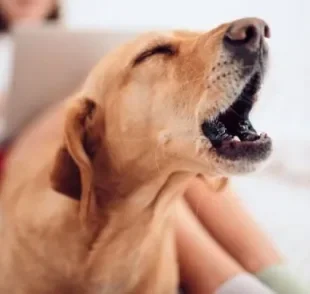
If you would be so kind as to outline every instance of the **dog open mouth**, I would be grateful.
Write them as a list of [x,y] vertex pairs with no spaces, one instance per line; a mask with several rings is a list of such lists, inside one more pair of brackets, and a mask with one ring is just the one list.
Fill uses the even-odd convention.
[[204,121],[202,125],[203,134],[211,141],[212,147],[218,155],[227,159],[233,160],[248,159],[254,161],[258,161],[266,159],[270,155],[272,142],[266,133],[258,134],[249,119],[249,115],[255,101],[256,95],[260,88],[262,80],[262,76],[261,72],[255,72],[234,103],[224,113],[220,113],[216,118],[211,121]]

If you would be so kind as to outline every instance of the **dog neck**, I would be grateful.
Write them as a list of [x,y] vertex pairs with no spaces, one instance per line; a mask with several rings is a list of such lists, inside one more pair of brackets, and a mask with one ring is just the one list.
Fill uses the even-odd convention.
[[[169,202],[174,195],[178,192],[186,189],[188,183],[187,179],[195,178],[196,174],[186,170],[176,170],[174,167],[170,166],[162,170],[154,170],[146,175],[146,172],[134,172],[132,169],[116,178],[114,175],[106,176],[103,180],[96,179],[94,186],[94,190],[99,206],[103,211],[122,206],[128,205],[130,203],[135,203],[132,209],[135,212],[144,210],[165,198],[165,202]],[[169,185],[169,193],[164,189]],[[180,181],[181,177],[184,182]]]

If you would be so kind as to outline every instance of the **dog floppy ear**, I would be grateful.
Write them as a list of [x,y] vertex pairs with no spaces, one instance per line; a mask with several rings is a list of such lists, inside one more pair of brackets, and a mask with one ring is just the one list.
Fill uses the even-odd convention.
[[63,144],[56,154],[55,162],[51,174],[51,178],[52,186],[56,191],[76,199],[80,199],[80,218],[84,222],[92,218],[96,217],[96,201],[93,189],[93,176],[92,159],[98,145],[99,134],[96,134],[95,123],[95,115],[98,107],[95,102],[87,98],[73,100],[73,102],[66,114],[64,129],[64,140]]

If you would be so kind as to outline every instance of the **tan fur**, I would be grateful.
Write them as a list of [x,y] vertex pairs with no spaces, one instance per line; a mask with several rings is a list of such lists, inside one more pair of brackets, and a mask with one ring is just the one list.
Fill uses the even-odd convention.
[[[229,106],[235,98],[231,91],[238,91],[244,84],[235,73],[238,64],[225,55],[222,46],[223,35],[230,24],[225,24],[207,33],[181,32],[146,34],[110,53],[93,69],[81,90],[67,101],[67,106],[58,105],[32,124],[17,141],[8,161],[1,197],[2,220],[0,273],[0,293],[20,294],[72,293],[103,294],[127,293],[146,294],[175,294],[178,283],[177,265],[175,253],[172,220],[175,198],[184,192],[189,181],[197,175],[203,175],[215,190],[227,183],[224,174],[255,169],[250,163],[225,161],[210,151],[210,143],[200,135],[201,120],[215,116],[219,110]],[[134,66],[133,61],[138,54],[154,44],[172,44],[178,52],[175,56],[156,55]],[[231,81],[231,88],[226,88],[227,81]],[[232,73],[223,78],[222,72]]]

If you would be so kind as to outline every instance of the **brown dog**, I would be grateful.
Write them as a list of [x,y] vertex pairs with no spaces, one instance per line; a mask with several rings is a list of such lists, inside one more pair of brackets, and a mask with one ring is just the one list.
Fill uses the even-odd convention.
[[90,74],[80,91],[69,100],[68,110],[58,106],[33,124],[16,143],[9,159],[1,197],[2,217],[0,275],[0,293],[22,294],[71,293],[104,294],[111,293],[171,294],[177,291],[178,279],[172,220],[176,200],[183,192],[191,178],[200,175],[216,189],[221,187],[227,176],[256,170],[268,157],[271,151],[271,140],[265,135],[257,135],[248,118],[265,72],[267,51],[264,39],[269,36],[268,26],[260,19],[242,19],[219,27],[206,33],[180,32],[146,34],[106,56]]

